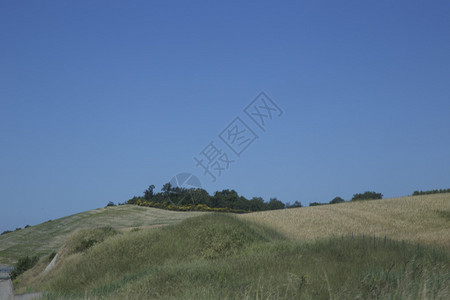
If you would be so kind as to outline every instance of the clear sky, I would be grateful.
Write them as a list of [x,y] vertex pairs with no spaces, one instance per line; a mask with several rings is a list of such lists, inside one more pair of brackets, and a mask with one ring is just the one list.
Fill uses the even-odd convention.
[[[176,174],[186,172],[196,175],[208,192],[231,188],[246,197],[260,196],[267,200],[274,196],[284,202],[328,202],[337,195],[347,200],[355,193],[372,190],[390,197],[408,195],[419,189],[450,188],[450,1],[105,1],[5,1],[0,5],[0,231],[21,227],[104,206],[110,201],[123,202],[135,195],[141,195],[148,185],[155,184],[158,190]],[[235,160],[213,183],[194,160],[211,142]],[[238,157],[224,144],[219,135],[237,117],[259,137]],[[244,109],[263,90],[284,112],[267,121],[265,133],[245,114]]]

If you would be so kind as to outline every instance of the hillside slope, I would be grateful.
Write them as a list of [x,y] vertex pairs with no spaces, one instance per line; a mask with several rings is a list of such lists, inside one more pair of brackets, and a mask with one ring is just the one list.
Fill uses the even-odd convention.
[[[190,218],[177,225],[121,233],[90,229],[72,235],[64,246],[54,268],[47,273],[44,270],[50,259],[45,257],[32,269],[15,279],[15,290],[21,292],[39,291],[48,292],[45,299],[237,299],[450,299],[449,251],[436,250],[426,246],[418,248],[413,244],[381,239],[343,238],[332,238],[312,243],[290,241],[272,229],[246,221],[229,214],[210,214],[205,216]],[[88,247],[79,247],[88,239],[92,236],[109,236]]]
[[36,255],[41,256],[50,254],[53,251],[57,251],[64,243],[69,235],[80,229],[104,227],[110,226],[119,230],[125,230],[136,227],[148,227],[153,226],[175,224],[187,218],[200,215],[205,213],[199,212],[179,212],[129,205],[123,205],[121,206],[95,209],[50,221],[24,229],[6,234],[0,236],[0,264],[9,264],[13,263],[20,257],[27,255]]
[[372,236],[383,237],[422,243],[450,248],[450,194],[433,194],[435,195],[416,196],[377,200],[350,202],[339,204],[289,209],[273,211],[257,212],[239,216],[241,218],[270,226],[276,229],[289,238],[297,240],[311,240],[319,238],[354,234],[359,235],[363,234]]

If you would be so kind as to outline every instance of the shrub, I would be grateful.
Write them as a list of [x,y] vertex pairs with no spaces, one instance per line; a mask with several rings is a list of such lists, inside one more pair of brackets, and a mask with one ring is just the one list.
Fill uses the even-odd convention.
[[112,227],[105,227],[103,228],[87,229],[78,231],[71,236],[66,243],[67,250],[68,254],[71,254],[83,252],[95,245],[95,244],[103,242],[105,239],[118,233]]
[[98,243],[98,240],[94,239],[87,239],[85,240],[81,240],[79,244],[79,245],[76,246],[73,253],[82,252],[88,249],[94,245],[96,243]]
[[303,207],[301,203],[302,202],[296,201],[292,204],[288,203],[287,205],[286,203],[286,208],[292,208]]
[[23,273],[29,269],[31,269],[38,261],[38,257],[36,256],[31,257],[27,256],[26,257],[20,258],[19,259],[10,275],[11,279],[13,279],[13,280]]
[[311,206],[309,207],[316,206],[324,205],[324,203],[312,202],[308,205]]
[[345,200],[340,197],[335,197],[334,199],[330,201],[330,204],[336,204],[345,202]]
[[6,230],[2,232],[1,235],[13,232],[10,230]]
[[382,199],[383,195],[381,193],[377,193],[372,191],[367,191],[363,193],[358,193],[353,195],[352,201],[367,200],[371,200]]
[[285,207],[284,203],[279,200],[276,198],[271,198],[268,204],[268,209],[271,210],[284,209]]
[[435,194],[442,193],[450,193],[450,189],[441,189],[437,190],[421,191],[414,191],[412,195],[414,196],[423,195]]

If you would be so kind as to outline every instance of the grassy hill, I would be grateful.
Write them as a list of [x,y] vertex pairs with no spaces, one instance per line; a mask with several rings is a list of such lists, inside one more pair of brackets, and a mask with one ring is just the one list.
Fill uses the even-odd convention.
[[268,225],[276,229],[289,238],[296,240],[313,240],[326,237],[348,235],[365,235],[389,238],[450,248],[450,193],[430,195],[405,197],[389,199],[351,202],[338,204],[270,211],[258,212],[239,216],[240,218],[253,221],[259,224]]
[[[333,238],[307,243],[288,240],[272,229],[229,215],[210,214],[194,218],[189,218],[179,224],[124,233],[115,233],[98,230],[78,233],[70,238],[60,253],[61,257],[52,270],[44,276],[43,270],[49,261],[46,257],[33,269],[26,272],[15,282],[16,288],[23,292],[35,290],[46,291],[45,299],[354,299],[447,299],[450,294],[449,252],[436,252],[424,245],[418,249],[413,245],[392,240],[352,238]],[[104,240],[88,248],[82,247],[86,238],[103,236]]]
[[[355,202],[323,206],[261,212],[242,215],[168,211],[134,206],[123,206],[95,210],[45,223],[0,237],[0,245],[10,244],[1,251],[8,254],[11,261],[14,257],[13,248],[22,253],[39,254],[41,259],[35,267],[18,277],[14,283],[16,292],[45,291],[45,299],[313,299],[450,299],[450,234],[449,230],[450,194],[439,194],[391,199]],[[58,255],[52,270],[44,271],[50,262],[49,253],[58,248]]]
[[175,224],[187,218],[203,214],[200,212],[177,212],[151,208],[128,205],[102,208],[80,213],[55,220],[50,221],[34,226],[2,235],[0,235],[0,264],[10,264],[15,262],[20,257],[31,255],[43,256],[59,249],[64,243],[69,235],[80,229],[106,227],[110,227],[121,230],[129,230],[136,227],[146,227]]

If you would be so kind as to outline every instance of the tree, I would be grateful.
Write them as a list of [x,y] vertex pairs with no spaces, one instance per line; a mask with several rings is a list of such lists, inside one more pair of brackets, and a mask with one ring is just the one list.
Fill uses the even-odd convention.
[[352,201],[367,200],[371,200],[382,199],[383,195],[381,193],[377,193],[372,191],[367,191],[363,193],[358,193],[353,195]]
[[151,200],[152,196],[153,198],[153,192],[155,187],[153,184],[149,186],[144,192],[144,196],[145,200]]
[[345,200],[338,196],[339,197],[335,197],[332,201],[331,199],[330,204],[336,204],[345,202]]
[[284,209],[285,207],[284,203],[279,200],[276,198],[271,198],[268,204],[268,209],[271,210]]
[[254,197],[250,200],[249,201],[249,209],[252,211],[260,211],[265,210],[266,207],[264,206],[266,205],[264,202],[263,198],[259,197]]
[[296,201],[291,205],[290,203],[286,204],[286,208],[294,208],[303,207],[301,203],[302,202]]
[[164,184],[161,190],[161,191],[167,193],[165,192],[170,192],[172,190],[172,186],[170,182],[169,182],[165,184]]
[[14,268],[10,275],[11,279],[14,279],[21,274],[29,269],[30,269],[38,262],[39,258],[36,256],[31,257],[27,256],[25,257],[19,258],[17,263],[16,263]]
[[109,201],[107,205],[107,207],[115,206],[114,202],[110,201]]
[[217,208],[221,207],[222,208],[226,207],[235,209],[238,202],[239,197],[236,191],[226,189],[221,191],[217,191],[214,195],[211,200],[211,204],[213,208]]
[[136,204],[138,200],[139,200],[143,197],[139,197],[133,196],[134,197],[130,199],[126,202],[129,204]]
[[190,190],[191,199],[190,197],[191,203],[195,205],[198,204],[205,204],[209,206],[210,196],[206,190],[199,188],[191,189]]
[[165,184],[164,184],[161,190],[163,193],[165,197],[165,198],[169,198],[170,194],[172,190],[172,186],[170,182],[169,182]]

